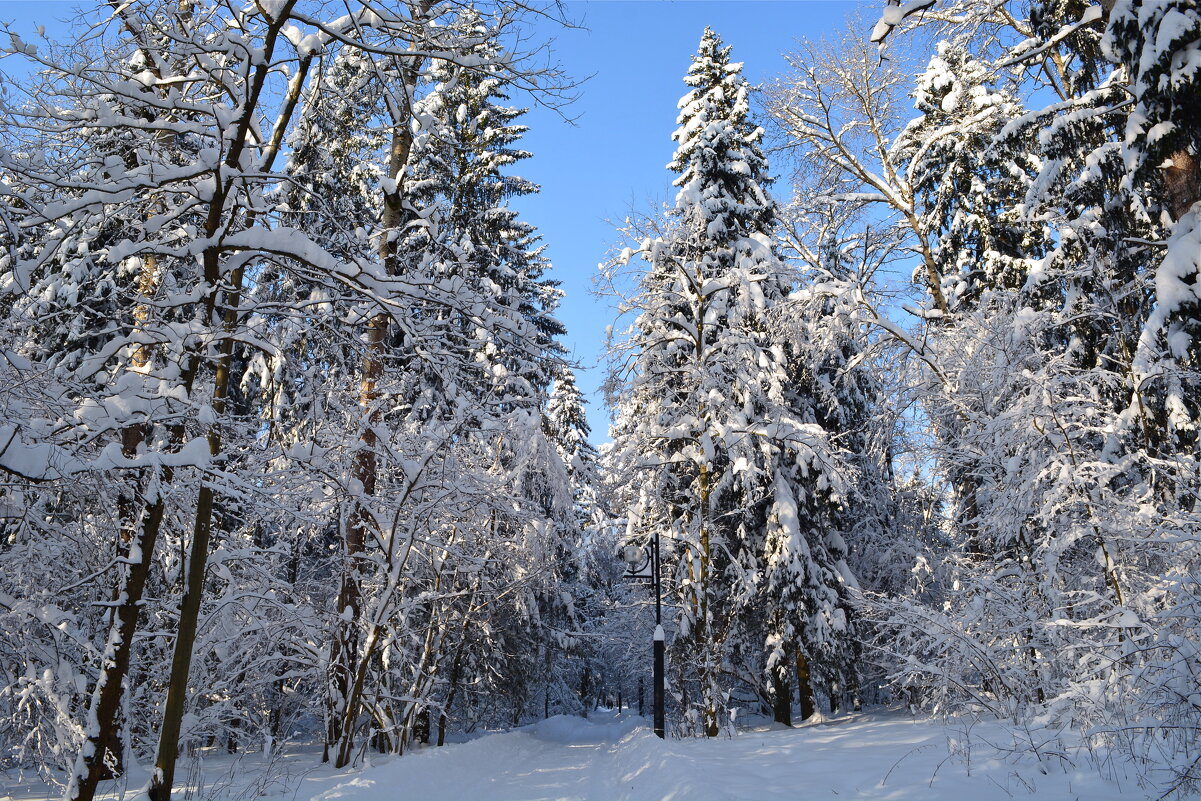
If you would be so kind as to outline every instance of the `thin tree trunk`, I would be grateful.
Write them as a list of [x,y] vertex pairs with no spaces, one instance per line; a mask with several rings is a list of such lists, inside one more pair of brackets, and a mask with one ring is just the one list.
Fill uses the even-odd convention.
[[[198,494],[184,595],[181,606],[167,697],[156,757],[156,766],[149,790],[150,801],[169,801],[178,753],[178,739],[187,698],[187,684],[198,622],[211,535],[215,494],[210,484],[203,484]],[[234,170],[238,169],[270,67],[266,65],[296,0],[286,0],[265,34],[262,48],[267,57],[264,64],[256,68],[250,80],[242,115],[233,128],[232,145],[224,164]],[[238,321],[245,263],[241,262],[231,271],[222,322],[224,332],[213,380],[212,408],[218,420],[225,413],[234,345],[233,333]],[[294,112],[312,58],[303,58],[289,86],[288,93],[263,156],[262,168],[267,171],[278,153],[287,122]],[[204,278],[211,291],[205,302],[206,319],[215,319],[220,273],[221,249],[212,246],[203,253]],[[231,186],[218,183],[209,205],[205,227],[207,236],[212,237],[223,228]],[[219,457],[221,447],[220,434],[211,427],[207,435],[210,456]],[[195,355],[186,381],[189,393],[203,359]],[[183,423],[177,426],[177,440],[183,441]],[[247,225],[252,225],[257,215],[251,213]]]
[[[172,483],[173,469],[164,466],[149,489],[140,514],[135,511],[133,500],[118,501],[123,522],[121,539],[129,548],[116,595],[115,610],[98,679],[86,716],[88,733],[64,798],[91,801],[104,774],[106,745],[119,737],[117,730],[122,686],[128,674],[132,644],[145,587],[165,512],[162,488]],[[236,167],[246,140],[246,133],[269,67],[257,70],[248,106],[226,163]],[[145,298],[151,296],[159,281],[157,258],[153,254],[146,256],[138,289]],[[125,428],[121,434],[123,454],[133,458],[148,432],[143,424]],[[184,367],[181,386],[190,395],[201,361],[194,355],[191,363]],[[140,343],[132,356],[135,368],[145,370],[151,357],[149,345]],[[208,226],[210,236],[218,226],[224,194],[210,206]],[[147,45],[139,36],[140,28],[125,18],[125,28],[145,53]],[[277,124],[267,161],[278,152],[284,125]],[[269,53],[283,23],[276,22],[267,34],[266,49]],[[171,428],[171,442],[177,445],[183,441],[184,429],[181,423]],[[186,25],[190,18],[190,3],[181,1],[179,22]],[[144,305],[135,311],[135,318],[143,328],[149,314]],[[128,12],[114,0],[110,4],[122,18]],[[295,0],[290,0],[281,11],[280,20],[287,16]],[[206,265],[206,280],[215,287],[210,265]],[[310,60],[303,60],[300,72],[300,83]],[[296,104],[294,100],[286,106],[289,117]],[[197,512],[205,507],[203,489]],[[166,781],[164,798],[169,797],[170,781]],[[155,58],[146,58],[154,72]],[[211,514],[211,489],[208,507]]]
[[[197,629],[211,537],[215,494],[211,485],[204,483],[200,489],[195,514],[184,596],[182,600],[169,683],[156,759],[156,767],[149,790],[150,801],[169,801],[178,751],[178,740],[188,693],[188,679]],[[211,404],[215,417],[219,420],[225,415],[234,345],[233,330],[237,323],[244,269],[240,263],[233,271],[223,320],[224,336],[215,373]],[[207,434],[210,455],[215,459],[220,457],[221,441],[219,432],[212,427]],[[205,260],[215,262],[220,257],[215,249],[205,253]],[[206,265],[206,272],[215,272],[218,266],[214,263]]]
[[581,678],[579,694],[582,702],[582,716],[586,719],[588,718],[589,708],[592,689],[592,673],[591,666],[585,665]]
[[697,636],[703,650],[702,663],[702,674],[703,724],[706,737],[717,737],[720,732],[716,698],[717,666],[715,662],[717,643],[716,633],[709,619],[709,577],[711,570],[711,537],[708,523],[711,491],[708,465],[701,464],[699,474],[699,495],[701,519],[700,546],[701,550],[699,571],[701,590],[700,616],[697,625],[698,629]]
[[[132,651],[132,643],[155,550],[165,513],[164,491],[173,482],[174,470],[170,467],[162,467],[145,491],[141,514],[134,513],[132,505],[121,511],[125,520],[121,538],[128,539],[128,548],[114,601],[115,609],[97,682],[85,716],[88,734],[63,798],[74,801],[93,801],[98,783],[111,773],[105,764],[105,754],[112,743],[120,741],[119,714],[124,683],[128,675]],[[134,458],[147,433],[145,425],[135,425],[122,430],[122,450],[127,457]],[[152,254],[145,260],[138,287],[150,293],[159,280],[157,261]],[[149,345],[143,343],[135,349],[132,359],[134,369],[146,371],[153,356]],[[184,371],[181,384],[186,393],[190,394],[195,380],[197,363],[195,359]],[[181,444],[184,433],[182,426],[172,426],[170,439],[173,444]],[[148,310],[144,309],[134,314],[144,326],[149,314]]]
[[[215,496],[213,487],[205,482],[198,493],[184,594],[181,605],[166,701],[156,757],[156,765],[149,791],[150,801],[169,801],[178,753],[178,740],[188,693],[188,679],[197,630],[212,530]],[[235,339],[234,334],[239,318],[245,267],[243,260],[230,273],[222,318],[223,336],[214,373],[211,406],[218,421],[225,415],[230,382]],[[269,165],[278,151],[286,121],[292,116],[299,99],[300,89],[311,60],[305,59],[289,87],[289,93],[265,155],[265,164]],[[213,290],[206,302],[207,317],[211,320],[215,317],[221,254],[218,248],[209,248],[203,255],[204,277]],[[222,187],[213,196],[206,230],[211,237],[219,230],[229,187]],[[206,435],[210,457],[220,459],[221,439],[217,428],[210,428]],[[267,35],[263,49],[271,54],[282,22],[277,21]],[[256,101],[248,104],[251,109],[255,106],[266,72],[260,69],[251,95]],[[229,167],[237,166],[241,147],[232,150],[226,162]],[[198,354],[194,359],[188,383],[189,391],[201,362]],[[283,20],[293,4],[288,2],[278,19]],[[183,441],[183,427],[180,423],[176,439]],[[248,110],[241,128],[249,126],[250,115]],[[251,214],[246,225],[253,225],[256,216]]]
[[[154,493],[155,499],[145,508],[141,526],[132,539],[118,594],[120,601],[115,609],[115,624],[110,629],[97,681],[86,716],[88,736],[82,748],[64,798],[76,801],[93,801],[98,783],[106,772],[104,761],[106,746],[115,738],[123,684],[129,669],[132,645],[153,553],[160,531],[165,508],[160,488],[152,486],[148,491]],[[164,468],[158,482],[163,485],[170,483],[170,468]]]
[[[331,701],[330,728],[327,732],[326,755],[331,743],[337,743],[336,768],[344,767],[353,749],[353,722],[358,716],[357,701],[351,699],[351,677],[358,672],[353,665],[358,654],[357,630],[361,612],[361,594],[358,570],[359,555],[364,551],[368,527],[373,525],[373,516],[362,500],[375,494],[378,468],[376,427],[380,421],[377,405],[390,325],[390,314],[382,311],[369,319],[364,337],[366,347],[363,359],[359,392],[359,403],[364,417],[359,444],[352,466],[352,479],[359,496],[350,511],[345,534],[345,565],[337,604],[341,621],[331,643],[330,667]],[[403,177],[413,143],[406,110],[397,110],[389,154],[388,174],[394,188],[384,193],[381,226],[383,233],[378,256],[388,276],[399,274],[397,259],[397,237],[403,218]],[[419,68],[419,63],[404,77],[406,93],[411,96]],[[420,6],[423,14],[433,3],[428,0]]]
[[[99,755],[89,761],[89,773],[93,763],[100,762],[98,781],[119,777],[124,771],[124,746],[120,731],[121,725],[120,714],[115,711],[111,720],[99,716],[97,722],[104,721],[96,735],[104,742],[98,751]],[[138,282],[138,294],[141,299],[134,310],[134,332],[145,332],[150,319],[151,306],[145,301],[157,293],[159,273],[157,256],[151,254],[144,258]],[[130,565],[131,545],[138,531],[141,511],[136,496],[122,492],[117,501],[120,529],[117,547],[120,559]],[[135,459],[147,432],[146,424],[133,424],[122,429],[120,436],[123,457]],[[144,374],[149,370],[153,357],[153,350],[149,344],[143,342],[134,346],[130,360],[130,372]],[[110,629],[118,625],[116,610],[126,590],[119,581],[114,588],[108,625]],[[117,694],[116,705],[120,706],[122,680],[114,687]],[[148,562],[153,556],[153,549],[145,555]],[[144,477],[138,474],[134,484],[139,484]]]
[[[470,618],[469,612],[465,613],[463,623],[460,629],[459,642],[452,664],[447,696],[439,718],[439,727],[437,745],[442,746],[445,740],[445,732],[448,719],[448,713],[454,702],[462,677],[462,659],[466,649],[467,641],[466,635]],[[472,591],[467,606],[470,613],[471,602],[475,595],[475,587]]]
[[437,745],[442,747],[445,742],[445,737],[448,720],[448,712],[453,704],[461,681],[461,656],[463,652],[463,644],[461,643],[454,660],[452,667],[447,696],[439,718]]
[[[337,750],[336,767],[344,767],[353,748],[351,727],[358,714],[350,697],[352,693],[352,677],[356,672],[356,663],[360,660],[358,634],[362,603],[358,561],[365,548],[366,534],[372,516],[360,500],[356,500],[349,513],[344,535],[345,559],[336,609],[340,620],[332,640],[329,671],[331,688],[330,727],[327,733],[327,747],[334,744]],[[376,452],[377,440],[374,424],[378,422],[378,411],[374,408],[378,395],[378,380],[382,373],[383,349],[389,328],[387,314],[377,314],[369,321],[365,338],[367,350],[363,362],[359,400],[366,417],[360,436],[359,448],[354,457],[352,468],[354,487],[361,496],[373,496],[376,488],[377,466]]]
[[[361,651],[354,654],[353,673],[349,675],[349,684],[343,697],[341,719],[335,723],[340,736],[336,741],[335,766],[346,766],[353,757],[354,736],[364,699],[369,671],[376,649],[386,632],[386,624],[380,615],[378,619],[373,622]],[[426,633],[416,681],[405,695],[412,699],[422,698],[427,680],[442,638],[435,621],[431,618]],[[403,747],[412,718],[413,707],[411,701],[397,742]],[[393,566],[393,580],[397,581],[407,559],[407,554],[405,559]],[[436,576],[435,589],[441,586],[441,571]],[[322,760],[327,762],[329,743]],[[395,592],[395,582],[387,592]]]

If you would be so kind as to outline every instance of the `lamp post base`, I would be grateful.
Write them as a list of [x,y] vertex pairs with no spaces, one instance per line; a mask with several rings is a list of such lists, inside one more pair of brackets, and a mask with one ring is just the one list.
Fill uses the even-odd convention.
[[665,642],[663,630],[660,625],[656,630],[654,643],[653,694],[653,728],[656,735],[661,738],[665,738]]

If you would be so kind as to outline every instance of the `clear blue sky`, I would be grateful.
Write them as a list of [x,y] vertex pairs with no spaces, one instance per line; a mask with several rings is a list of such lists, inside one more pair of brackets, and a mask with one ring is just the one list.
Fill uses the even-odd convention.
[[[541,195],[519,201],[524,218],[539,228],[566,295],[559,314],[569,329],[567,344],[580,367],[576,377],[590,401],[589,414],[595,442],[607,440],[608,419],[598,389],[603,377],[604,331],[615,315],[606,300],[592,295],[592,276],[619,235],[608,220],[621,221],[631,210],[648,208],[674,197],[666,165],[672,154],[677,102],[686,89],[682,81],[705,25],[712,26],[733,49],[734,59],[745,64],[744,73],[754,85],[768,80],[786,68],[782,54],[793,49],[797,40],[835,32],[857,8],[873,20],[885,0],[568,0],[563,4],[567,17],[583,28],[565,29],[547,24],[533,36],[555,36],[555,56],[569,75],[577,79],[589,78],[580,88],[578,101],[565,110],[573,125],[547,109],[534,108],[524,121],[531,128],[523,145],[535,156],[520,165],[520,174],[543,185]],[[55,20],[72,17],[74,8],[88,6],[79,0],[0,0],[0,18],[31,34],[35,24],[45,24],[50,37],[65,31]],[[787,193],[786,186],[777,183],[777,193]]]

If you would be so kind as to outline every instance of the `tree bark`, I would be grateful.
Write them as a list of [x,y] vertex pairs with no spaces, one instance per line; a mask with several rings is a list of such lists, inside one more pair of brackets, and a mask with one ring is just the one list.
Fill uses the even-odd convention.
[[1168,198],[1168,206],[1173,219],[1178,221],[1188,212],[1201,196],[1201,159],[1183,150],[1172,155],[1171,162],[1164,170],[1164,182]]
[[[378,472],[376,427],[380,421],[377,405],[390,324],[390,313],[382,311],[370,317],[364,336],[365,346],[358,399],[363,416],[359,445],[352,466],[352,481],[359,494],[348,517],[345,536],[345,562],[338,600],[339,623],[331,644],[330,667],[330,727],[327,731],[326,754],[331,743],[337,743],[336,768],[344,767],[353,749],[354,723],[358,716],[357,700],[351,698],[351,676],[359,672],[354,666],[358,652],[357,633],[361,611],[361,595],[358,567],[359,556],[364,550],[368,528],[373,525],[373,516],[362,500],[375,494]],[[403,179],[413,143],[406,108],[394,110],[393,133],[389,151],[388,175],[393,188],[384,192],[381,219],[382,234],[378,257],[387,276],[399,275],[397,240],[403,217]],[[403,92],[411,99],[420,66],[419,62],[405,72]],[[419,14],[426,14],[434,0],[423,0],[419,7]]]
[[699,576],[701,597],[696,636],[703,651],[702,660],[702,674],[703,724],[706,737],[717,737],[720,732],[716,699],[717,666],[715,662],[717,646],[716,634],[709,618],[709,588],[708,581],[711,570],[711,537],[708,523],[711,495],[709,470],[707,464],[701,464],[699,474],[699,494],[701,523]]
[[[96,739],[104,744],[92,742],[93,753],[99,754],[87,762],[90,774],[94,763],[101,763],[96,781],[117,778],[124,772],[123,756],[124,745],[120,730],[121,726],[120,716],[115,708],[111,719],[101,715],[97,707],[97,722],[104,731],[97,731]],[[151,254],[144,258],[137,285],[140,300],[133,312],[135,333],[145,331],[150,320],[151,306],[145,301],[157,293],[159,273],[157,256]],[[138,532],[141,510],[135,495],[122,492],[117,501],[120,530],[116,547],[120,558],[126,564],[130,564],[131,545]],[[120,434],[122,453],[127,459],[135,459],[147,433],[146,424],[134,424],[123,428]],[[129,370],[143,375],[149,370],[153,357],[153,348],[143,341],[132,348]],[[119,581],[114,588],[111,602],[113,611],[109,618],[109,629],[120,625],[117,619],[116,610],[128,589]],[[120,706],[123,678],[114,687],[116,708]],[[140,484],[145,476],[137,475],[134,484]],[[152,550],[144,555],[148,562],[153,555]]]
[[[114,624],[110,629],[104,655],[87,714],[88,735],[82,748],[71,780],[63,796],[71,801],[92,801],[99,783],[107,772],[104,756],[110,743],[119,736],[116,730],[122,690],[129,669],[132,645],[154,550],[161,527],[165,507],[159,488],[151,487],[156,499],[146,505],[138,533],[133,535],[117,596],[120,600],[115,609]],[[171,481],[171,470],[164,468],[158,482],[165,485]]]
[[792,726],[792,693],[790,683],[788,679],[788,672],[782,663],[772,673],[772,694],[773,716],[774,722]]
[[[199,616],[211,534],[215,495],[212,485],[203,484],[198,494],[184,595],[182,599],[167,696],[156,757],[156,766],[148,793],[150,801],[170,801],[191,661]],[[257,67],[249,78],[243,112],[233,126],[230,149],[224,160],[225,167],[237,172],[259,106],[277,40],[297,0],[286,0],[271,21],[263,39],[264,64]],[[243,260],[231,271],[221,321],[223,335],[213,380],[212,410],[219,420],[226,410],[234,343],[233,333],[238,322],[245,265]],[[296,108],[311,58],[302,58],[264,152],[261,168],[268,170],[279,151],[283,133]],[[210,290],[204,302],[206,320],[215,321],[221,281],[220,247],[207,247],[202,256],[203,277]],[[227,208],[232,186],[215,174],[216,189],[209,203],[204,233],[211,239],[221,231],[234,210]],[[210,457],[219,458],[221,446],[220,433],[213,427],[207,433]],[[195,353],[185,382],[189,395],[203,360]],[[184,423],[175,426],[175,441],[184,439]],[[257,215],[250,213],[246,225],[253,225]]]
[[816,707],[811,681],[809,665],[807,657],[803,651],[798,649],[796,655],[796,670],[801,720],[805,720],[815,715]]
[[[156,764],[149,791],[150,801],[169,801],[178,753],[178,740],[188,693],[188,679],[198,623],[211,537],[215,495],[212,486],[204,483],[199,492],[195,515],[185,588],[174,647],[170,677],[156,759]],[[211,405],[218,421],[225,415],[234,346],[234,329],[237,324],[244,270],[240,263],[233,271],[223,319],[224,336],[215,372]],[[219,431],[212,427],[207,434],[210,457],[220,459],[221,441]],[[219,255],[214,249],[205,254],[205,260],[215,262],[206,266],[206,271],[216,272]]]

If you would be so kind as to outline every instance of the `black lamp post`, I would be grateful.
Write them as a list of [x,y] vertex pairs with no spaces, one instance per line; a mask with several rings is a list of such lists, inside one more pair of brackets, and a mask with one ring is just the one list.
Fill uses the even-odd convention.
[[628,567],[623,577],[630,580],[649,580],[653,586],[655,597],[655,628],[653,640],[653,731],[659,738],[665,738],[665,635],[661,618],[662,596],[660,561],[660,539],[657,530],[652,539],[645,546],[625,545],[619,554]]

